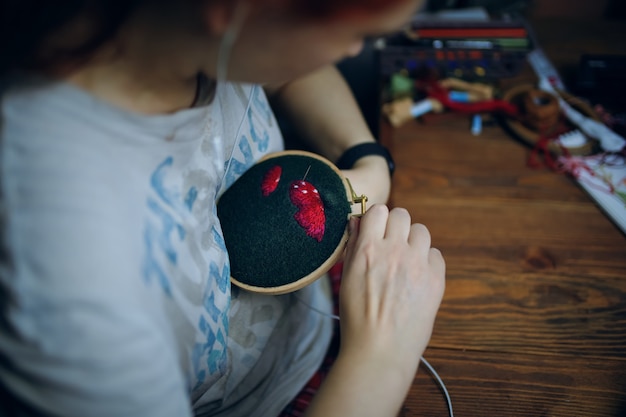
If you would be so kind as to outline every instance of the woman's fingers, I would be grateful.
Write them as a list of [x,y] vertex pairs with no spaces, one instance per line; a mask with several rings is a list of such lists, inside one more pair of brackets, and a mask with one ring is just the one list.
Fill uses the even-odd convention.
[[376,239],[397,239],[405,241],[408,239],[411,225],[411,218],[409,212],[403,208],[395,208],[390,211],[385,205],[377,204],[371,207],[361,219],[361,226],[363,230],[362,237]]
[[[382,261],[389,262],[391,258],[396,258],[395,262],[409,262],[419,259],[431,267],[436,276],[445,276],[445,262],[439,250],[431,247],[431,236],[429,230],[422,224],[416,223],[411,225],[411,218],[407,209],[395,208],[390,211],[385,205],[373,205],[362,218],[352,218],[350,222],[350,237],[347,247],[347,257],[351,258],[363,248],[359,242],[366,243],[368,248],[366,257],[371,261],[378,258]],[[409,252],[404,252],[400,249],[403,243],[408,245]]]
[[409,213],[406,209],[400,208],[394,208],[389,213],[385,235],[385,239],[397,240],[401,242],[407,242],[411,228],[411,218]]
[[361,219],[360,230],[360,235],[362,239],[371,239],[376,240],[384,238],[387,225],[387,221],[389,214],[389,210],[385,205],[379,204],[375,204],[368,209]]
[[408,239],[409,245],[419,250],[423,250],[425,254],[431,246],[431,237],[430,233],[427,228],[422,224],[416,223],[411,225],[410,233]]
[[445,276],[446,265],[442,253],[438,249],[434,248],[430,248],[428,256],[428,260],[429,264],[435,272],[436,276],[443,277]]

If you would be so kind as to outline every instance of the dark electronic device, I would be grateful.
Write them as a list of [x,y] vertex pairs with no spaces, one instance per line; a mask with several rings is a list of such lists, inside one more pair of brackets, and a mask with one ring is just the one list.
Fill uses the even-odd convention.
[[425,68],[436,71],[443,77],[455,77],[469,80],[484,79],[493,79],[513,76],[519,73],[526,61],[526,54],[533,49],[532,36],[523,21],[512,20],[465,21],[449,20],[414,20],[409,28],[384,40],[380,55],[380,68],[383,76],[388,76],[405,70],[410,77],[412,72]]
[[626,55],[596,55],[586,54],[581,56],[578,72],[578,77],[576,89],[577,94],[586,98],[594,103],[600,104],[614,111],[621,112],[626,111],[626,98],[623,97],[626,90]]

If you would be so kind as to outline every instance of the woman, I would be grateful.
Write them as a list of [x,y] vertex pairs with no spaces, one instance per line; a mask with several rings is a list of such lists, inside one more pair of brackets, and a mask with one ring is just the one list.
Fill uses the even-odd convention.
[[[420,2],[413,0],[326,1],[248,0],[161,1],[105,1],[23,2],[2,6],[12,36],[3,36],[2,151],[2,318],[0,376],[5,414],[68,416],[269,416],[278,414],[313,374],[323,358],[331,336],[332,323],[307,305],[330,311],[330,301],[320,281],[291,296],[262,296],[230,288],[228,259],[214,205],[220,194],[264,154],[282,149],[282,140],[261,85],[289,115],[317,151],[334,161],[359,144],[374,142],[347,88],[330,63],[360,51],[364,37],[391,31],[406,22]],[[444,262],[423,225],[411,224],[409,213],[377,204],[360,221],[352,220],[341,289],[341,347],[336,362],[308,410],[309,416],[396,415],[429,339],[444,287]],[[390,189],[389,166],[381,151],[362,153],[344,174],[375,203],[385,203]]]

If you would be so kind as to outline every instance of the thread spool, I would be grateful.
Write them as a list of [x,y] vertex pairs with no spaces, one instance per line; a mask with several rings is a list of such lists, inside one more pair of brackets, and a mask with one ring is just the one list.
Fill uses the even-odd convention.
[[560,115],[560,108],[557,99],[551,94],[541,90],[535,89],[531,89],[524,94],[522,100],[522,104],[524,108],[525,118],[525,124],[536,131],[541,132],[549,132],[557,126]]

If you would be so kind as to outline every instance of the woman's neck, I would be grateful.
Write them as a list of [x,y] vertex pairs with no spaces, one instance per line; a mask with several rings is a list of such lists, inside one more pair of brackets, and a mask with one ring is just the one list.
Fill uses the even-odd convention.
[[117,38],[108,45],[103,46],[91,61],[82,66],[65,78],[69,82],[112,104],[124,109],[145,114],[158,114],[169,113],[192,106],[196,97],[198,74],[207,63],[198,61],[199,57],[207,60],[217,55],[216,50],[210,40],[199,37],[191,31],[187,32],[178,28],[164,27],[150,20],[132,19],[120,32]]
[[124,70],[124,65],[96,65],[83,68],[66,78],[67,81],[103,100],[123,109],[144,114],[159,114],[170,113],[189,107],[193,104],[197,88],[197,74],[161,76],[147,68],[130,71]]

